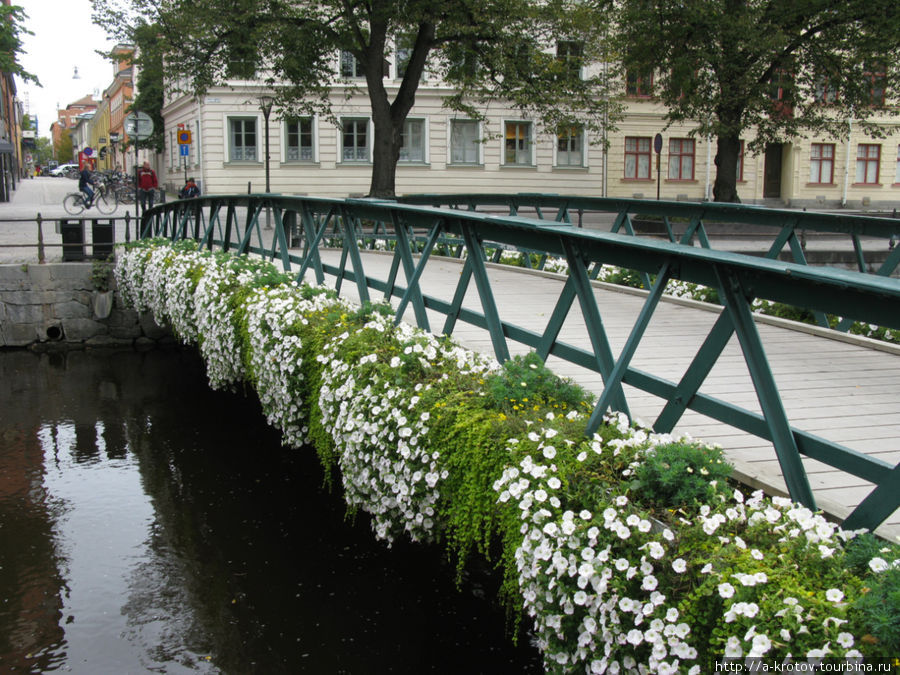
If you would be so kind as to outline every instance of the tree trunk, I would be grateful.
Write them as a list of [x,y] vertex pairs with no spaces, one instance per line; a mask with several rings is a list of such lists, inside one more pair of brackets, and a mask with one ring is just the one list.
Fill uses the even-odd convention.
[[369,192],[368,196],[375,198],[394,198],[396,194],[396,169],[400,151],[400,129],[396,127],[386,106],[373,106],[373,125],[374,133],[372,153],[372,172]]
[[715,158],[715,163],[717,170],[713,190],[714,202],[740,202],[736,187],[737,179],[737,165],[740,154],[741,142],[738,134],[720,134],[717,139],[717,152]]

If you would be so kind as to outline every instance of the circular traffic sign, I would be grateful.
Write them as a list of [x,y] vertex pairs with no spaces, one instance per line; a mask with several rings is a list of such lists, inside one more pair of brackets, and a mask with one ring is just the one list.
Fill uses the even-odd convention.
[[141,112],[133,112],[126,116],[124,123],[124,129],[128,135],[140,141],[148,138],[152,135],[154,127],[153,120],[148,114]]

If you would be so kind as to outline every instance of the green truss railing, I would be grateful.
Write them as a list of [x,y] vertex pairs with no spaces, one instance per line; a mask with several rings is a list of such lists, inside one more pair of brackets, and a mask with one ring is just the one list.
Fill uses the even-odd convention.
[[[605,385],[589,422],[588,433],[596,429],[608,408],[629,413],[624,383],[667,401],[652,427],[659,432],[671,431],[688,408],[773,443],[791,498],[815,509],[815,502],[800,456],[805,455],[876,485],[844,522],[846,528],[876,528],[900,506],[900,464],[894,465],[796,428],[790,424],[750,309],[756,297],[900,330],[900,280],[883,275],[807,265],[574,226],[566,221],[567,207],[551,220],[487,214],[468,208],[446,208],[382,200],[239,195],[205,197],[157,206],[145,215],[141,235],[196,239],[203,247],[264,256],[301,279],[311,270],[319,284],[333,276],[339,293],[344,281],[355,284],[360,301],[369,302],[371,289],[397,301],[396,322],[412,307],[418,326],[432,332],[426,309],[445,316],[442,333],[451,334],[460,320],[488,330],[497,360],[509,359],[508,340],[530,346],[544,359],[552,355],[601,374]],[[670,279],[679,279],[718,289],[724,308],[681,380],[676,382],[633,367],[630,363]],[[489,249],[515,249],[564,258],[570,272],[545,327],[514,325],[500,319],[486,266]],[[619,356],[612,352],[591,282],[591,269],[605,263],[631,269],[653,278],[643,307]],[[701,393],[699,389],[733,334],[737,336],[761,407],[762,414]],[[425,294],[419,283],[425,268],[443,246],[465,255],[462,271],[451,302]],[[578,301],[592,346],[589,351],[558,339],[571,306]],[[376,240],[393,253],[391,270],[385,279],[367,275],[361,250]],[[790,240],[795,234],[784,234],[785,223],[798,222],[793,212],[738,207],[721,212],[741,213],[779,229],[776,239]],[[607,200],[626,208],[623,222],[650,209],[664,217],[684,217],[690,207],[673,202],[673,214],[666,216],[664,203],[636,204],[626,200]],[[843,219],[844,227],[856,235],[875,233],[882,238],[900,230],[883,219]],[[341,247],[339,265],[326,264],[319,253],[324,245]],[[463,307],[463,299],[473,280],[482,311]],[[402,268],[405,285],[398,280]]]

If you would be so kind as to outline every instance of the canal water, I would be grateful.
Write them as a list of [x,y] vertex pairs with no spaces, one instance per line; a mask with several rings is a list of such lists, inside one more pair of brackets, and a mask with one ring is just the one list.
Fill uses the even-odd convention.
[[214,392],[207,387],[202,362],[193,350],[89,351],[38,355],[23,351],[0,352],[0,673],[70,672],[94,675],[132,673],[540,673],[540,658],[525,635],[513,646],[503,613],[494,600],[497,581],[486,573],[474,573],[458,591],[453,570],[440,549],[400,542],[390,549],[374,539],[365,516],[348,523],[340,494],[323,489],[323,473],[312,451],[283,450],[277,433],[266,425],[254,396]]

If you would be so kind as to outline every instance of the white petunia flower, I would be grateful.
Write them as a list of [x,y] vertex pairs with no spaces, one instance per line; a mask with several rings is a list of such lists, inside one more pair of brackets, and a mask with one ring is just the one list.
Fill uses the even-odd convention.
[[834,603],[839,603],[844,597],[844,593],[838,589],[834,588],[826,590],[826,599]]
[[719,584],[718,589],[719,594],[723,599],[727,599],[733,597],[735,590],[733,586],[729,583],[726,582]]

